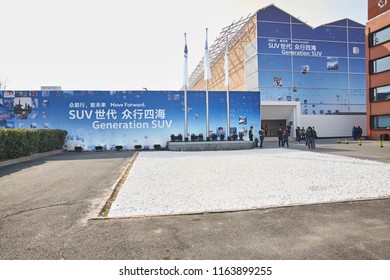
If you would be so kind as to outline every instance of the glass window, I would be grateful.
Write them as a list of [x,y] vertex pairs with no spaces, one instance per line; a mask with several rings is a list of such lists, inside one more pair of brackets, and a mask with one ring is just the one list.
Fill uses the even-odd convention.
[[375,46],[381,44],[390,40],[390,26],[387,27],[379,31],[372,33],[370,37],[370,44],[371,46]]
[[371,101],[375,102],[376,101],[381,101],[390,100],[390,85],[386,86],[385,86],[374,88],[372,88],[370,92],[371,94]]
[[381,58],[373,61],[371,61],[371,73],[373,74],[382,72],[390,70],[390,56],[386,56],[388,57]]
[[378,116],[372,116],[371,119],[371,128],[374,129],[385,129],[390,128],[390,115],[382,115]]

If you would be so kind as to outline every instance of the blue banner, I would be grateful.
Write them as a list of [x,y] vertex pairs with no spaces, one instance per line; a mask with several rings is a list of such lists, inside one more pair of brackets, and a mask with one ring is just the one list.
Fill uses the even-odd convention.
[[[75,146],[81,146],[89,151],[99,145],[112,150],[117,144],[132,150],[136,144],[152,148],[156,143],[164,147],[172,134],[184,134],[184,91],[20,91],[16,91],[0,91],[0,128],[19,128],[26,129],[49,128],[63,129],[69,132],[65,144],[71,149]],[[260,92],[230,92],[230,113],[231,131],[246,134],[250,126],[259,129],[260,125]],[[188,116],[189,134],[197,134],[202,133],[206,138],[205,97],[205,91],[190,92],[188,94]],[[210,129],[209,133],[226,134],[227,124],[226,92],[209,92],[210,120]]]
[[314,28],[297,19],[274,6],[271,6],[257,12],[257,27],[258,71],[259,90],[264,101],[297,101],[301,103],[301,114],[328,114],[351,113],[362,113],[366,112],[365,92],[366,88],[365,39],[365,27],[348,19],[338,21]]

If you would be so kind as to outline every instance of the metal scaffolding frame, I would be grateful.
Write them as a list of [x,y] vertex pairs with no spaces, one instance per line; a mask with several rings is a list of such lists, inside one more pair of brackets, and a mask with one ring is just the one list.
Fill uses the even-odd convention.
[[[256,14],[249,14],[246,18],[242,17],[237,21],[233,21],[233,23],[228,26],[223,28],[219,35],[211,47],[209,53],[211,69],[213,67],[213,63],[219,60],[225,54],[226,42],[230,46],[234,45],[242,36],[245,31],[246,33],[246,28]],[[195,69],[191,74],[189,80],[189,86],[190,90],[203,76],[204,70],[204,56]]]

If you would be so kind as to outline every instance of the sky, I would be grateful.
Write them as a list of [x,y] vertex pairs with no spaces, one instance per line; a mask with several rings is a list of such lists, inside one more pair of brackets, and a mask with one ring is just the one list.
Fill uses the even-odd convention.
[[145,87],[149,90],[179,90],[183,83],[184,47],[184,33],[187,33],[189,55],[188,62],[189,75],[204,56],[205,28],[209,30],[209,47],[223,28],[240,19],[254,13],[261,8],[274,4],[286,12],[314,27],[346,18],[365,24],[367,20],[367,0],[201,0],[110,0],[0,0],[1,13],[0,18],[0,80],[2,89],[23,89],[38,90],[42,86],[61,86],[63,90],[141,90]]

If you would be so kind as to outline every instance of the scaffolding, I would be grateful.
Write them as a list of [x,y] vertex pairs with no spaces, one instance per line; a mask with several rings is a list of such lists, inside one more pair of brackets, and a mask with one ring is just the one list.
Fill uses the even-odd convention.
[[[225,78],[224,61],[224,57],[226,46],[228,43],[229,57],[229,78],[230,84],[229,86],[231,90],[245,90],[244,53],[245,46],[256,38],[256,14],[249,14],[246,18],[242,17],[228,26],[223,28],[219,35],[211,47],[209,53],[212,74],[209,83],[209,89],[214,90],[225,90],[224,82]],[[204,57],[202,59],[190,76],[189,81],[189,89],[194,90],[205,90],[205,81],[203,80],[204,66]]]

